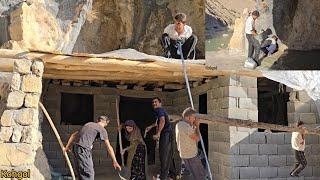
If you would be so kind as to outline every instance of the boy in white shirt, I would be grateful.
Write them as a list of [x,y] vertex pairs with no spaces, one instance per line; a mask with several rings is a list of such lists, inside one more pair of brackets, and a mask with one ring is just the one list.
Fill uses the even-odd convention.
[[249,46],[248,49],[248,59],[251,59],[255,61],[258,66],[260,64],[259,59],[260,49],[260,45],[259,41],[254,37],[257,35],[258,35],[256,30],[255,27],[255,21],[259,16],[260,15],[258,11],[253,11],[246,21],[245,28],[246,37],[248,41]]
[[306,130],[302,125],[305,124],[301,121],[297,121],[295,125],[301,130],[298,132],[294,132],[292,133],[291,142],[292,147],[294,150],[295,157],[296,161],[294,169],[291,171],[290,176],[297,177],[298,177],[298,174],[306,167],[307,163],[304,152],[305,148],[305,135],[307,131]]
[[179,41],[182,45],[182,50],[184,59],[191,58],[194,56],[195,51],[195,47],[197,43],[197,37],[193,34],[192,29],[190,26],[186,25],[187,16],[183,13],[177,13],[174,18],[174,24],[170,24],[165,28],[161,38],[161,44],[165,54],[165,57],[179,59],[181,58],[180,53],[178,50],[178,43]]

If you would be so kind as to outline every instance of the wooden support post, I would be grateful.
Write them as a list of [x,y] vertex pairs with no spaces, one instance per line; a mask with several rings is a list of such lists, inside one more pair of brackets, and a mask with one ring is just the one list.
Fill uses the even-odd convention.
[[75,176],[70,160],[67,154],[68,153],[64,151],[64,147],[65,148],[63,144],[60,136],[50,116],[41,102],[39,102],[39,105],[41,109],[45,115],[52,129],[53,130],[56,137],[61,148],[62,152],[64,156],[68,166],[73,180],[77,179],[75,177]]

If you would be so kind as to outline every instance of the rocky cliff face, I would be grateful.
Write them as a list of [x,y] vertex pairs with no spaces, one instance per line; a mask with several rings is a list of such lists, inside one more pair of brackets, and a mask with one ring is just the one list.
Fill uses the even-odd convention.
[[140,0],[132,1],[128,0],[112,1],[96,0],[93,4],[93,9],[96,13],[96,18],[92,21],[86,21],[81,31],[74,50],[76,52],[92,52],[99,53],[121,48],[134,48],[140,51],[151,54],[161,54],[161,47],[159,43],[159,38],[167,24],[172,23],[174,15],[178,12],[183,12],[187,14],[188,18],[188,24],[192,27],[194,32],[199,38],[199,42],[198,47],[201,52],[202,57],[204,53],[204,4],[202,0],[189,1],[185,0]]
[[275,0],[274,3],[273,16],[274,22],[274,26],[278,35],[282,40],[286,44],[287,44],[289,49],[300,50],[305,50],[320,49],[320,40],[319,36],[320,30],[320,1],[316,0],[287,0],[277,1]]
[[120,48],[134,48],[145,53],[161,55],[161,47],[159,43],[159,39],[166,25],[173,22],[173,16],[178,12],[183,12],[187,14],[188,18],[188,22],[192,27],[199,40],[198,48],[200,52],[198,55],[204,57],[204,0],[134,0],[112,0],[108,1],[102,0],[31,0],[22,3],[23,0],[17,0],[13,1],[3,1],[0,5],[0,15],[8,17],[9,37],[10,41],[3,46],[7,48],[47,51],[61,51],[67,53],[76,52],[99,53],[114,50]]

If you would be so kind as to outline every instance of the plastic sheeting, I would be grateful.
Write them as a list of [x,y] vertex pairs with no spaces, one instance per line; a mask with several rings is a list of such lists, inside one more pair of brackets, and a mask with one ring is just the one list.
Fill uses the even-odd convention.
[[289,87],[300,91],[302,90],[306,91],[309,96],[313,99],[315,103],[317,108],[318,114],[320,116],[319,111],[320,113],[320,71],[262,71],[263,76],[267,78],[281,83],[284,84]]

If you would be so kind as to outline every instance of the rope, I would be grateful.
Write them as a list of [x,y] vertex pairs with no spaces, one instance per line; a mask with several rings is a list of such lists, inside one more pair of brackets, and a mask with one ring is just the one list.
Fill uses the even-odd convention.
[[[191,106],[194,110],[194,105],[192,96],[190,88],[189,81],[187,74],[185,62],[183,55],[182,48],[182,43],[180,42],[178,42],[178,50],[180,53],[182,64],[183,71],[184,73],[184,77],[186,84],[188,94],[191,105]],[[206,162],[209,175],[210,179],[211,180],[213,180],[210,166],[206,152],[204,145],[203,139],[200,132],[200,140],[201,144],[204,154]]]

